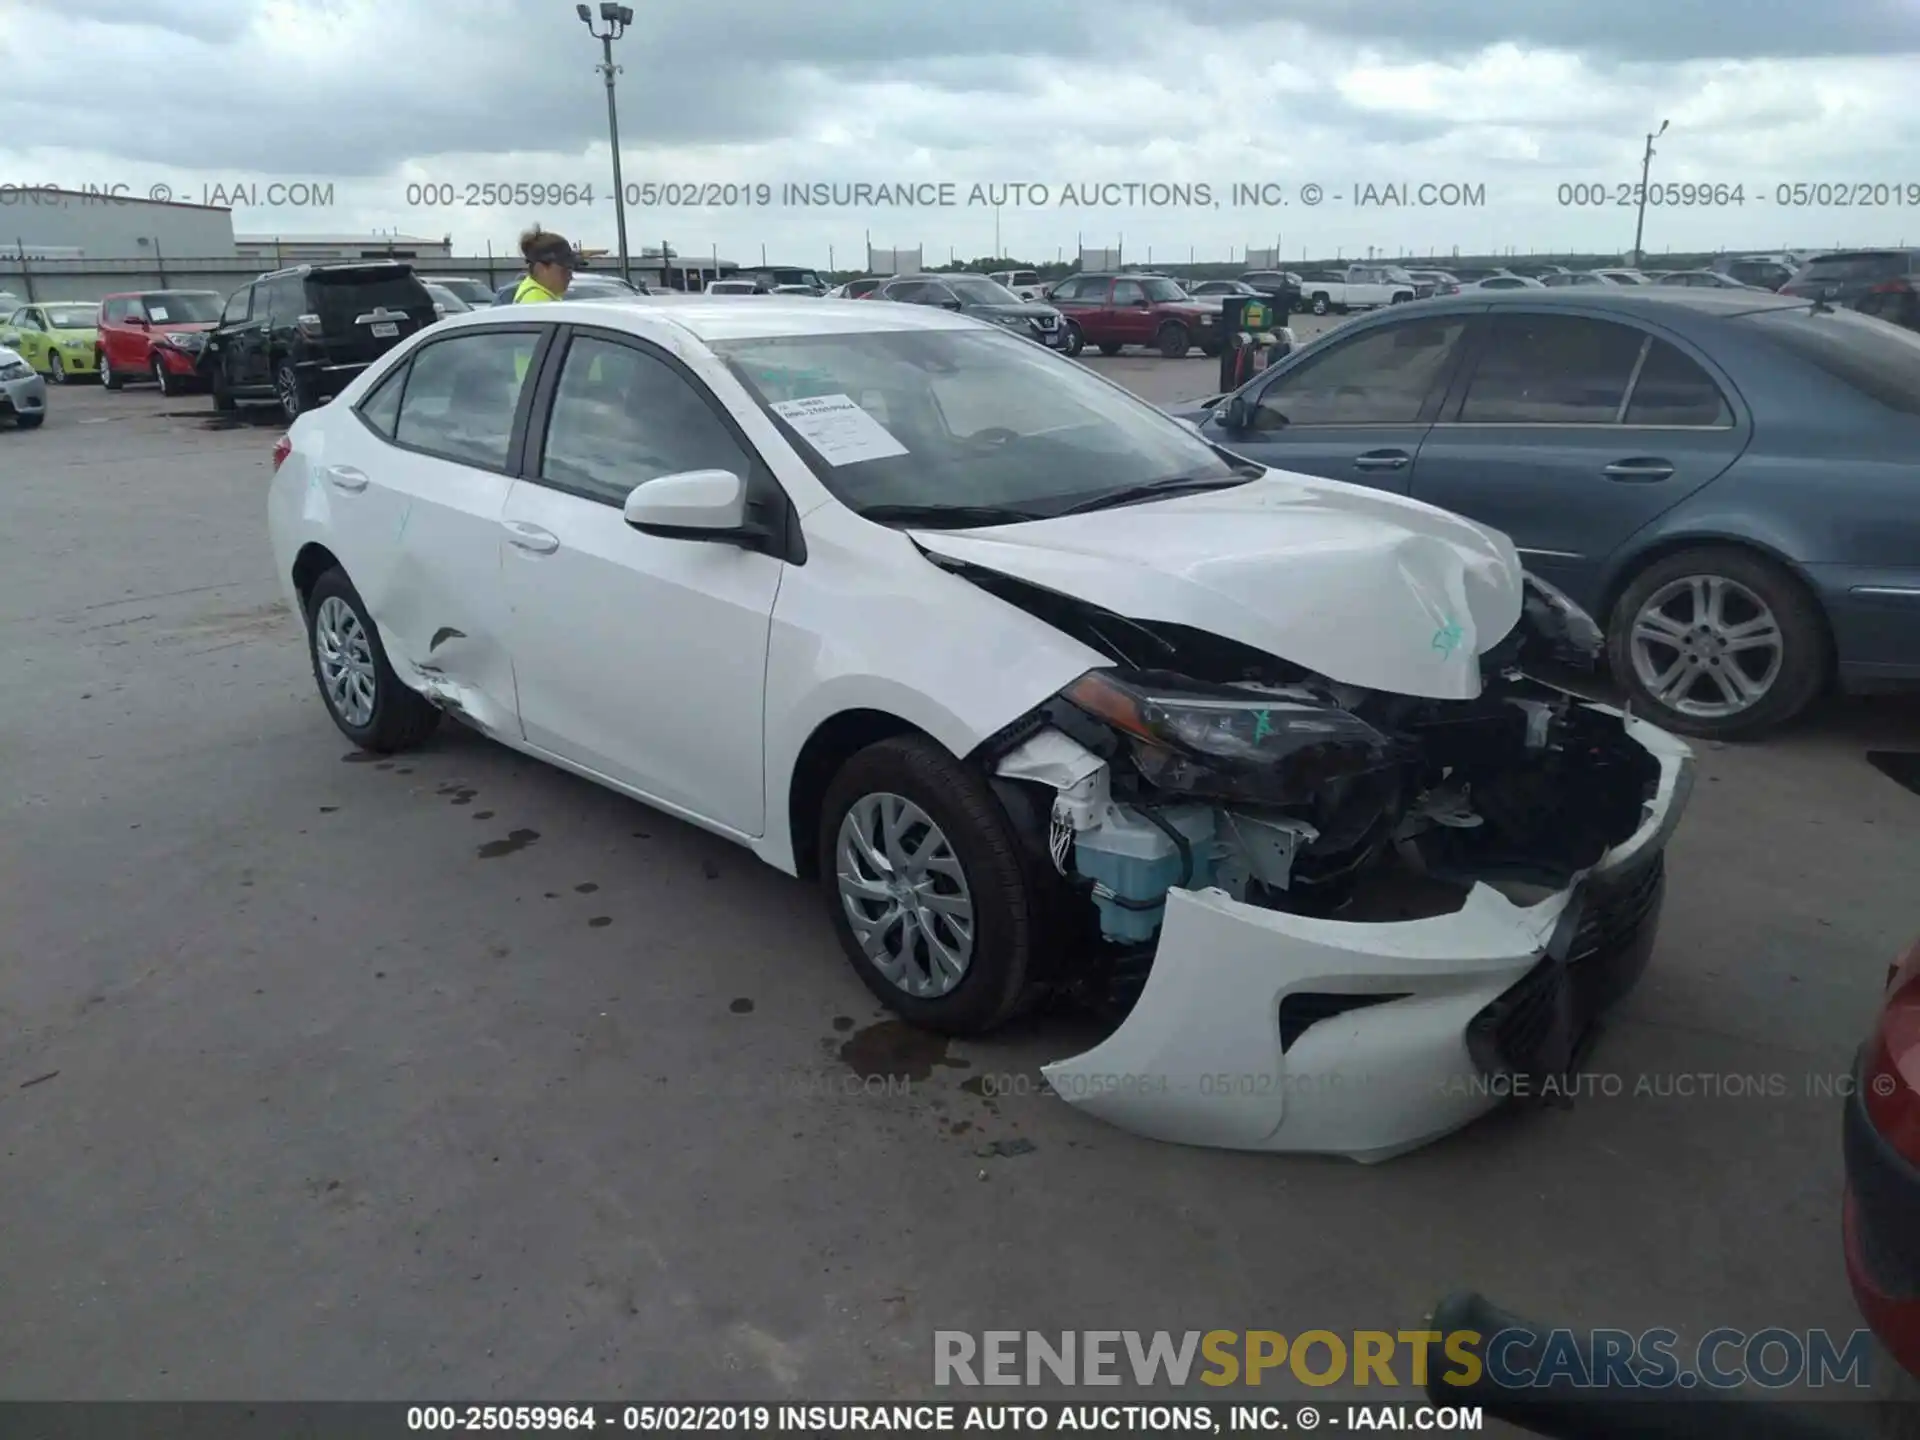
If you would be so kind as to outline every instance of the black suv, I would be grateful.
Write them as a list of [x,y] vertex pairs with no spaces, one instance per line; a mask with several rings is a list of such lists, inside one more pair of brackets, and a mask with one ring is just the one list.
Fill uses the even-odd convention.
[[288,421],[342,391],[367,365],[408,335],[438,319],[433,298],[406,262],[379,261],[298,266],[264,275],[232,294],[202,354],[201,368],[211,388],[216,410],[232,410],[239,400],[277,400]]
[[1781,287],[1781,295],[1819,299],[1872,314],[1910,328],[1920,328],[1920,249],[1893,248],[1831,252],[1815,256]]
[[1302,296],[1303,279],[1297,272],[1273,270],[1251,270],[1238,277],[1239,281],[1268,298],[1277,313],[1284,318],[1305,309]]

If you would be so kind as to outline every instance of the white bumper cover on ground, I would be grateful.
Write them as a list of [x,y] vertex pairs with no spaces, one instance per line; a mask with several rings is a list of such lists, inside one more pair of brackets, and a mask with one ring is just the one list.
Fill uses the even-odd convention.
[[[1084,1054],[1044,1067],[1043,1073],[1062,1098],[1121,1128],[1162,1140],[1229,1148],[1332,1153],[1369,1161],[1390,1158],[1463,1126],[1501,1102],[1501,1090],[1477,1071],[1465,1038],[1471,1018],[1534,968],[1580,883],[1631,869],[1663,847],[1683,809],[1692,781],[1692,753],[1682,742],[1639,720],[1623,719],[1628,734],[1658,759],[1662,774],[1640,827],[1571,888],[1529,906],[1516,905],[1486,884],[1473,887],[1460,911],[1424,920],[1371,924],[1307,918],[1236,902],[1221,890],[1170,892],[1153,968],[1130,1017],[1107,1040]],[[1285,996],[1303,992],[1404,997],[1315,1021],[1282,1052],[1279,1014]]]

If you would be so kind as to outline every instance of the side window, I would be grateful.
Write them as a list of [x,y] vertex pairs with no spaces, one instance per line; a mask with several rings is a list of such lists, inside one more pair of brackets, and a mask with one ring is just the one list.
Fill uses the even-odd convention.
[[1143,287],[1137,281],[1119,280],[1114,283],[1112,299],[1112,304],[1116,306],[1135,305],[1144,303],[1147,297]]
[[1430,394],[1443,377],[1464,332],[1465,318],[1447,317],[1384,326],[1343,343],[1277,378],[1262,394],[1253,419],[1258,430],[1307,425],[1409,424],[1417,422]]
[[1049,298],[1058,301],[1070,301],[1088,298],[1085,293],[1089,283],[1082,279],[1067,279],[1055,286]]
[[268,281],[264,287],[269,323],[276,327],[290,326],[305,309],[305,286],[298,275],[281,277]]
[[34,330],[44,330],[44,326],[39,312],[29,309],[23,309],[15,315],[11,323],[17,327]]
[[363,421],[384,438],[394,438],[402,394],[410,365],[403,362],[377,384],[372,391],[359,405],[358,412]]
[[1728,427],[1734,422],[1731,409],[1715,382],[1700,366],[1668,342],[1655,339],[1637,376],[1624,420],[1630,425],[1709,427]]
[[1646,337],[1628,326],[1581,317],[1540,315],[1494,316],[1459,418],[1461,423],[1506,424],[1614,424]]
[[245,321],[249,318],[251,300],[254,287],[250,285],[241,288],[229,297],[222,315],[221,324],[233,324]]
[[542,459],[541,478],[560,487],[619,506],[637,484],[664,475],[704,469],[724,469],[746,478],[754,472],[754,461],[691,382],[664,361],[634,347],[582,336],[571,341],[553,400]]
[[531,331],[474,331],[428,345],[415,352],[393,433],[395,441],[464,463],[496,469],[506,466],[513,423],[522,385],[539,337]]

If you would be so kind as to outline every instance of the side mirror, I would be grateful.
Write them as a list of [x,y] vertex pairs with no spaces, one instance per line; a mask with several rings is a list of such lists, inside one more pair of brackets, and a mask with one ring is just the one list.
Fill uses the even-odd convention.
[[747,486],[743,477],[725,470],[700,470],[665,475],[640,483],[629,495],[624,506],[625,522],[643,532],[670,538],[701,539],[739,538],[746,534]]
[[1227,429],[1237,432],[1247,431],[1252,425],[1252,407],[1243,396],[1237,394],[1228,398],[1224,410],[1221,415],[1222,422]]
[[124,323],[135,328],[150,329],[151,325],[147,317],[136,315],[128,315]]
[[960,311],[963,307],[962,302],[954,297],[938,302],[941,308],[952,311]]

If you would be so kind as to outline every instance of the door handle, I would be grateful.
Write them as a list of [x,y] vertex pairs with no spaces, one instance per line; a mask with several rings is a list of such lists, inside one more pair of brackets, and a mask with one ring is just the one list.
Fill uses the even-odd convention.
[[328,481],[337,488],[352,493],[357,493],[365,490],[369,483],[369,477],[364,473],[352,467],[344,466],[328,466],[325,471]]
[[1356,469],[1367,471],[1397,470],[1409,465],[1411,457],[1405,451],[1391,450],[1383,450],[1364,453],[1356,457],[1353,463]]
[[535,554],[553,553],[559,546],[559,538],[543,528],[524,522],[508,521],[503,523],[509,542],[516,547]]
[[1604,467],[1603,473],[1612,479],[1628,482],[1656,482],[1671,477],[1676,469],[1670,462],[1656,458],[1635,458],[1614,462]]

